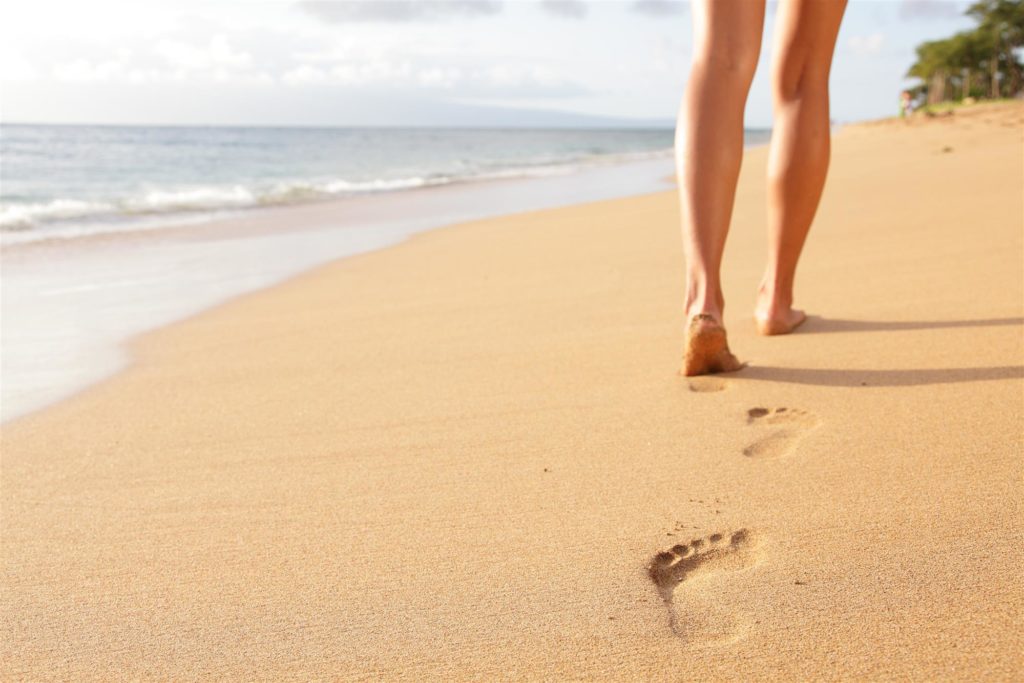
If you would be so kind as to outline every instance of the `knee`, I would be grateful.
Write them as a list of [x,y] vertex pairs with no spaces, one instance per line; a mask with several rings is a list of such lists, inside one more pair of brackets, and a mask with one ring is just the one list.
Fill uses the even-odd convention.
[[829,70],[827,64],[819,64],[812,60],[783,59],[778,62],[772,73],[772,90],[774,99],[778,103],[785,103],[814,97],[827,98],[828,94]]
[[720,85],[735,85],[741,87],[749,87],[757,67],[759,56],[759,51],[748,46],[716,47],[696,56],[693,68],[702,72],[712,78]]

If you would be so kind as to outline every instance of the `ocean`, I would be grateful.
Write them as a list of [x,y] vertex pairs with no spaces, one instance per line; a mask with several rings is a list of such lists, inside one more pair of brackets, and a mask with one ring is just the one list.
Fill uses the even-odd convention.
[[590,166],[671,155],[672,130],[547,130],[203,127],[4,125],[0,126],[0,243],[9,244],[114,231],[129,231],[212,218],[229,211],[488,180],[568,174]]
[[[82,391],[129,365],[124,343],[136,335],[178,321],[237,296],[273,285],[329,261],[394,245],[417,233],[466,221],[667,190],[673,170],[671,130],[501,130],[252,128],[7,125],[0,129],[0,421],[14,419]],[[767,131],[748,131],[747,145],[766,143]]]

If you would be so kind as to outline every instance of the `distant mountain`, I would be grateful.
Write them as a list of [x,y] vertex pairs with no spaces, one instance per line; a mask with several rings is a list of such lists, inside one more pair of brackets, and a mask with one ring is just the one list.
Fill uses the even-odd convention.
[[53,111],[64,112],[62,116],[40,120],[24,115],[32,109],[8,107],[0,119],[8,123],[221,126],[383,127],[576,128],[672,129],[674,120],[657,118],[639,119],[600,116],[552,110],[519,108],[370,91],[348,92],[328,88],[289,92],[284,98],[278,90],[265,91],[228,84],[214,88],[205,86],[190,88],[188,98],[164,88],[141,86],[128,93],[103,83],[55,90],[40,88],[37,95],[53,105]]
[[513,108],[449,102],[437,102],[427,110],[421,101],[417,115],[417,125],[444,127],[497,127],[520,128],[655,129],[673,129],[676,121],[669,119],[637,119],[601,116],[552,110]]

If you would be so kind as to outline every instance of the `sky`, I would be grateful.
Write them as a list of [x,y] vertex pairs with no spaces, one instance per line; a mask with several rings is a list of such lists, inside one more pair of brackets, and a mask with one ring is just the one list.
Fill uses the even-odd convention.
[[[364,0],[360,1],[264,0],[137,0],[133,2],[32,0],[0,4],[0,120],[7,122],[345,126],[372,125],[546,125],[669,124],[674,119],[690,62],[692,17],[687,2],[675,0]],[[840,32],[832,74],[832,118],[841,123],[893,115],[917,44],[973,26],[962,13],[969,3],[958,0],[851,0]],[[746,126],[770,128],[772,115],[768,75],[775,4],[769,3],[760,63],[747,105]]]

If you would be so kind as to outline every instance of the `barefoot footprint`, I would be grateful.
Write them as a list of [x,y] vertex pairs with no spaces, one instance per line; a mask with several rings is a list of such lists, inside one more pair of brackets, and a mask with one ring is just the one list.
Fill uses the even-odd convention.
[[713,375],[707,375],[690,378],[688,384],[690,391],[701,393],[717,392],[724,390],[727,386],[726,380]]
[[669,611],[669,625],[674,634],[692,644],[700,645],[734,641],[741,631],[737,614],[715,597],[711,581],[722,572],[730,572],[753,566],[758,560],[758,542],[748,529],[741,529],[730,534],[715,533],[705,538],[678,545],[656,555],[649,566],[649,574]]
[[743,450],[744,455],[755,458],[774,458],[788,455],[807,432],[818,424],[818,419],[811,413],[803,410],[783,407],[772,409],[759,407],[748,410],[747,424],[759,427],[763,434]]

